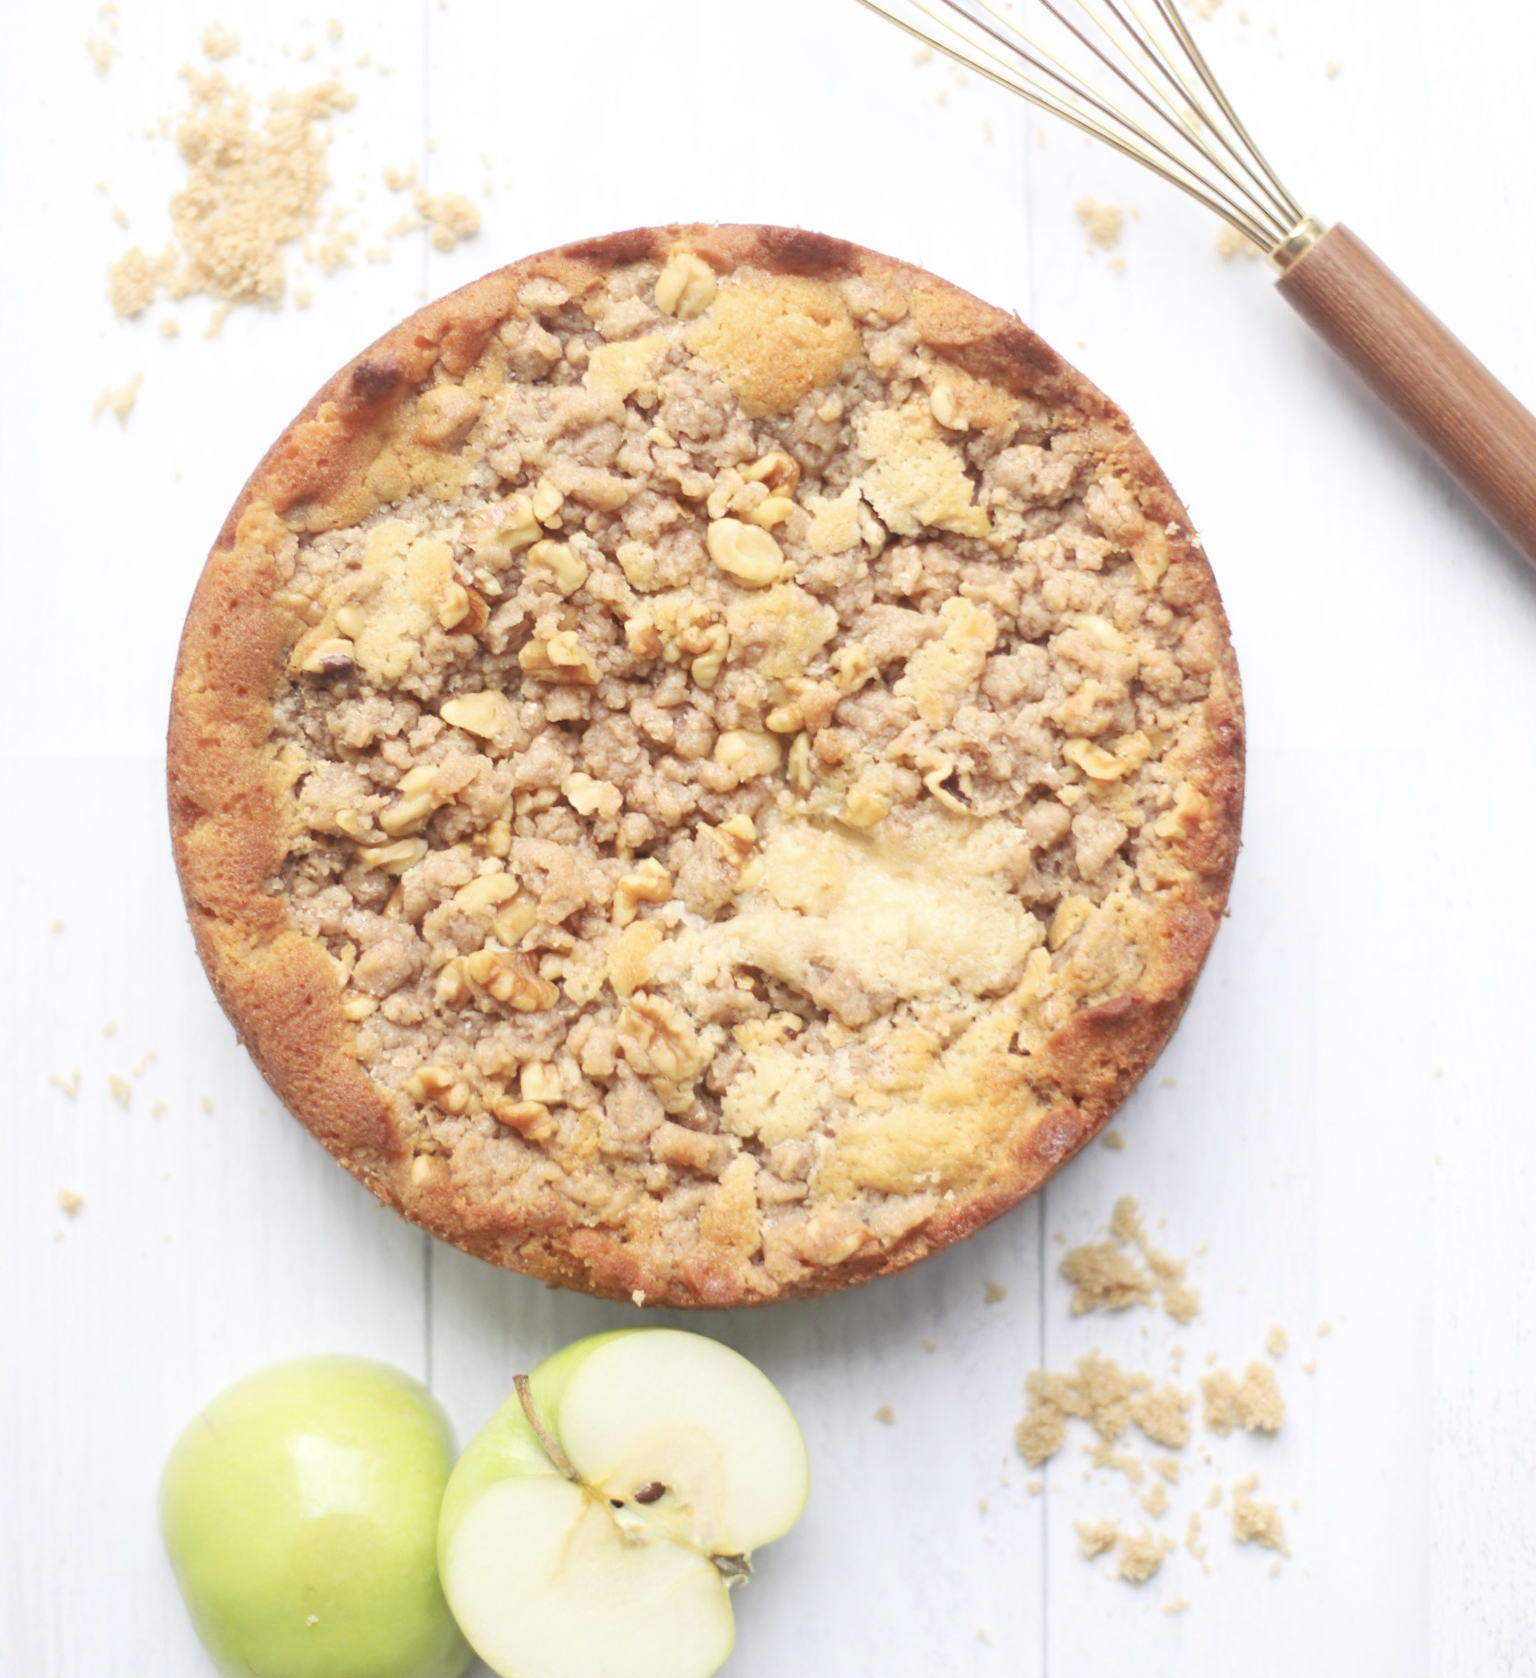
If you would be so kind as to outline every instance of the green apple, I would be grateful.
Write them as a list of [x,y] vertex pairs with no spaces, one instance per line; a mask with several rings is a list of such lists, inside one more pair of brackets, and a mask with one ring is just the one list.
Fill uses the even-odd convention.
[[504,1678],[706,1678],[725,1660],[735,1639],[728,1587],[750,1572],[749,1552],[788,1531],[804,1508],[810,1483],[804,1439],[786,1402],[758,1368],[719,1342],[675,1329],[633,1329],[595,1335],[569,1346],[517,1381],[515,1392],[460,1457],[443,1500],[438,1564],[448,1602],[474,1650]]
[[217,1667],[226,1674],[264,1678],[458,1678],[471,1656],[445,1604],[437,1576],[435,1544],[440,1503],[454,1458],[447,1419],[424,1387],[398,1370],[362,1359],[328,1356],[280,1364],[239,1382],[211,1402],[183,1433],[165,1465],[160,1488],[160,1519],[166,1550],[197,1633]]

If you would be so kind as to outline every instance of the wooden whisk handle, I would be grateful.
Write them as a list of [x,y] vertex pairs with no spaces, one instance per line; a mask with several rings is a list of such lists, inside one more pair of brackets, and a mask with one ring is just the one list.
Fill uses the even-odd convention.
[[1536,420],[1346,227],[1336,224],[1283,272],[1276,283],[1281,294],[1449,470],[1469,495],[1492,517],[1532,563],[1536,565]]

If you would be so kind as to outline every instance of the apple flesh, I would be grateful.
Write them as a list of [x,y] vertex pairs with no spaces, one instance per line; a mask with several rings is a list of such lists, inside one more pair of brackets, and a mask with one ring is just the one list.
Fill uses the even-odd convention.
[[449,1604],[476,1653],[503,1678],[706,1678],[724,1661],[735,1639],[728,1587],[749,1571],[748,1553],[789,1530],[805,1506],[810,1478],[803,1437],[784,1399],[755,1366],[722,1344],[685,1331],[639,1328],[592,1336],[564,1349],[533,1371],[465,1450],[444,1496],[439,1537],[439,1569]]
[[244,1379],[212,1401],[184,1432],[165,1465],[160,1488],[160,1520],[167,1553],[198,1636],[221,1672],[261,1678],[458,1678],[471,1657],[438,1585],[436,1554],[437,1518],[454,1456],[447,1420],[426,1389],[397,1369],[360,1359],[329,1356],[284,1363]]

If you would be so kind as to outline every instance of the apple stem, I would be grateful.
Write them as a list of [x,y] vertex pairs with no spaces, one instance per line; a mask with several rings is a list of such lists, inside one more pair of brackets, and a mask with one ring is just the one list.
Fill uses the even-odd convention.
[[526,1373],[514,1376],[514,1386],[527,1422],[553,1465],[568,1479],[578,1485],[582,1484],[581,1478],[558,1443],[546,1428],[533,1401],[530,1380]]

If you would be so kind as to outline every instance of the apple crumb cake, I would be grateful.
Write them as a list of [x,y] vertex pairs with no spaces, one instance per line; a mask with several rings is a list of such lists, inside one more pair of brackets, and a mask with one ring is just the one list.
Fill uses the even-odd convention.
[[1218,589],[1182,506],[1120,411],[1017,321],[924,272],[839,241],[779,228],[669,227],[577,244],[505,268],[409,318],[330,382],[267,455],[228,519],[191,605],[175,686],[169,752],[172,828],[190,918],[216,990],[265,1075],[295,1114],[382,1200],[466,1251],[553,1283],[657,1304],[725,1306],[814,1294],[901,1267],[976,1229],[1029,1192],[1098,1131],[1173,1031],[1223,912],[1239,835],[1243,713]]

